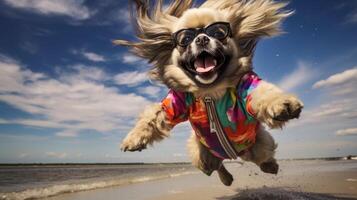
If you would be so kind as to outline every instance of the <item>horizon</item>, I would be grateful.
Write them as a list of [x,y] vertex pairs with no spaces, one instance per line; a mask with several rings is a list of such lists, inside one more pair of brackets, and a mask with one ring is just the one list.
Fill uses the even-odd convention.
[[[30,163],[0,163],[0,166],[20,166],[41,165],[143,165],[170,164],[191,164],[191,162],[190,161],[186,161],[178,162],[173,161],[171,162],[96,162],[70,162],[66,163],[68,162],[59,163],[61,162],[37,163],[38,162]],[[296,158],[281,158],[276,160],[281,161],[287,161],[294,160],[292,161],[307,160],[324,160],[326,161],[343,159],[348,157],[350,156],[354,158],[355,156],[357,159],[357,154],[355,155],[340,156],[332,157],[316,157]],[[238,159],[236,160],[225,160],[224,163],[246,162],[244,160]]]
[[[0,49],[0,163],[71,163],[75,162],[92,163],[157,163],[190,162],[186,149],[186,142],[191,132],[188,121],[174,128],[170,137],[141,152],[121,152],[118,146],[134,124],[138,115],[145,106],[163,99],[167,92],[166,87],[149,81],[145,72],[151,67],[146,61],[130,53],[126,48],[112,45],[111,41],[118,38],[135,40],[132,26],[130,22],[127,2],[111,0],[96,2],[87,0],[75,1],[60,1],[50,4],[45,4],[46,0],[41,0],[38,4],[5,0],[0,2],[0,22],[7,30],[1,32]],[[283,130],[270,130],[278,145],[277,159],[304,159],[316,157],[344,157],[357,154],[357,49],[357,1],[294,0],[287,6],[296,13],[283,22],[282,28],[286,33],[280,36],[261,40],[258,44],[253,62],[255,72],[263,79],[278,85],[287,91],[295,94],[302,99],[305,105],[300,119],[291,121]]]

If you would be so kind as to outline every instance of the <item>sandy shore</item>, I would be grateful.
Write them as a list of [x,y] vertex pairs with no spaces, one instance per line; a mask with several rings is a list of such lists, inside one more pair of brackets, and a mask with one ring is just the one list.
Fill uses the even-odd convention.
[[235,179],[234,183],[229,187],[222,185],[218,179],[217,174],[208,177],[200,173],[160,180],[146,182],[129,185],[61,195],[46,199],[51,200],[96,200],[100,199],[111,200],[124,200],[128,199],[133,200],[139,199],[162,200],[170,199],[177,200],[196,199],[194,200],[212,199],[253,200],[257,199],[262,200],[275,199],[279,200],[312,199],[316,200],[325,199],[357,199],[357,161],[327,161],[315,160],[313,161],[280,161],[280,173],[278,176],[261,173],[258,168],[252,164],[246,163],[242,165],[235,163],[227,164],[228,169],[233,175]]

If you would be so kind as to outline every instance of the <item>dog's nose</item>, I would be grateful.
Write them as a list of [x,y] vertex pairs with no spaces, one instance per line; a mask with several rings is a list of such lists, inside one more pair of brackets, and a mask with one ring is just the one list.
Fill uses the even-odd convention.
[[195,39],[195,43],[200,46],[206,46],[209,42],[210,41],[209,37],[208,37],[205,35],[200,35]]

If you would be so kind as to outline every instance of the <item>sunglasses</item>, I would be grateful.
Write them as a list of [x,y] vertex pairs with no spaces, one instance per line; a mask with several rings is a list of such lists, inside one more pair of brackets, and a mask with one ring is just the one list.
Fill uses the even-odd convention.
[[232,33],[229,22],[217,22],[212,24],[211,24],[204,28],[196,28],[182,29],[176,32],[172,35],[174,42],[174,46],[177,46],[186,47],[191,44],[191,43],[199,33],[204,33],[209,36],[215,38],[219,40],[223,40],[229,36],[230,38],[232,35]]

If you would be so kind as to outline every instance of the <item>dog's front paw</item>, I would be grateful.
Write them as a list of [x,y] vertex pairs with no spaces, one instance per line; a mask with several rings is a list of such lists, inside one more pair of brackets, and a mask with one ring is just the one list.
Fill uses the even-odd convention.
[[280,124],[285,122],[291,119],[297,118],[299,117],[303,107],[303,103],[298,99],[294,96],[290,95],[286,95],[278,97],[269,104],[267,108],[267,112],[269,116],[272,120],[272,125],[276,124]]
[[146,147],[148,143],[148,139],[142,135],[134,133],[136,132],[131,131],[123,141],[121,145],[120,149],[125,152],[126,151],[140,151],[144,149],[146,149]]

